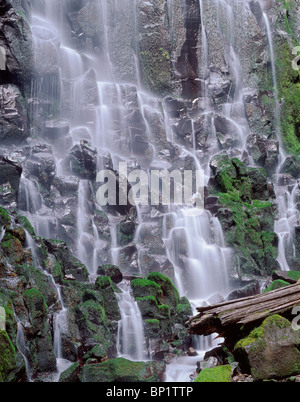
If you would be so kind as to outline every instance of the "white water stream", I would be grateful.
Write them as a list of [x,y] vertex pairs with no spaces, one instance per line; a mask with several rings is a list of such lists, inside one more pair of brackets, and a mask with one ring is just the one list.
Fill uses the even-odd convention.
[[[85,53],[71,47],[70,39],[64,29],[62,1],[46,1],[46,12],[42,17],[33,10],[32,29],[36,51],[39,56],[38,64],[43,59],[49,63],[49,54],[53,56],[53,68],[58,67],[60,79],[58,83],[48,83],[49,100],[69,112],[71,145],[80,144],[79,133],[84,132],[91,146],[98,153],[97,168],[101,167],[105,155],[109,152],[115,169],[119,160],[149,168],[169,166],[168,160],[163,160],[155,146],[155,136],[146,117],[153,112],[159,116],[168,140],[177,148],[181,158],[191,156],[196,168],[205,170],[205,185],[211,174],[207,160],[202,162],[198,156],[195,132],[196,118],[203,117],[211,126],[209,137],[211,156],[219,151],[215,123],[217,117],[223,117],[236,131],[234,146],[242,154],[246,148],[247,137],[250,131],[243,109],[243,96],[245,92],[241,62],[236,44],[235,27],[234,0],[213,0],[217,7],[216,29],[226,38],[226,55],[233,83],[227,100],[215,111],[209,100],[209,91],[217,78],[210,70],[209,40],[206,11],[208,6],[206,1],[199,0],[201,22],[202,56],[199,62],[202,71],[204,108],[197,116],[192,118],[192,140],[190,148],[175,142],[171,121],[164,107],[164,103],[143,90],[143,84],[136,49],[136,38],[138,30],[137,1],[131,1],[133,20],[132,54],[135,82],[130,84],[116,81],[116,68],[111,47],[108,2],[98,0],[96,4],[100,7],[103,20],[103,54]],[[198,217],[186,212],[186,208],[170,207],[163,219],[163,240],[168,258],[174,268],[175,282],[181,296],[187,296],[194,307],[206,302],[213,295],[217,293],[226,297],[230,291],[227,272],[232,253],[225,244],[220,222],[207,211]],[[90,181],[81,179],[78,183],[78,190],[76,256],[87,266],[91,280],[95,279],[101,260],[98,252],[102,245],[93,216],[95,197]],[[125,281],[120,286],[121,293],[117,296],[122,317],[119,323],[117,342],[118,355],[135,360],[148,360],[147,342],[141,315],[132,295],[129,283]],[[48,238],[56,237],[57,221],[55,213],[46,207],[36,183],[28,178],[22,177],[20,191],[20,202],[26,215],[33,225],[38,235]],[[286,192],[282,194],[275,188],[279,205],[279,219],[276,223],[275,230],[279,238],[279,253],[278,260],[283,271],[289,269],[286,256],[286,246],[293,247],[294,230],[299,214],[295,206],[295,196],[299,191],[296,184],[292,193]],[[206,337],[194,342],[199,355],[193,358],[185,357],[168,366],[166,380],[171,382],[190,381],[190,376],[195,370],[197,361],[203,357],[205,351],[217,344]],[[63,358],[61,337],[66,328],[66,311],[59,286],[55,284],[62,310],[57,313],[55,320],[54,349],[59,373],[69,364]],[[263,13],[270,52],[275,101],[274,116],[279,126],[280,114],[274,52],[271,26],[267,14]],[[117,266],[120,261],[120,246],[117,240],[118,216],[109,215],[111,238],[111,262]],[[144,130],[141,134],[136,127],[126,127],[126,109],[133,102]],[[96,78],[96,103],[91,101],[83,111],[86,81],[93,74]],[[143,225],[149,225],[148,216],[143,216],[142,209],[137,208],[139,225],[136,231],[135,242],[140,257],[142,248],[140,233]],[[54,148],[57,175],[67,178],[62,165],[62,158],[70,149],[60,149],[56,144]],[[151,144],[148,159],[143,158],[136,149],[136,137],[142,137]],[[168,0],[171,25],[174,17],[173,0]],[[39,94],[40,86],[36,82],[32,89],[33,97]],[[23,351],[24,337],[20,328],[19,341]],[[34,251],[34,245],[28,236],[28,246]],[[120,1],[114,6],[122,9],[125,5]],[[279,166],[285,157],[281,152]],[[171,35],[176,35],[173,28]]]

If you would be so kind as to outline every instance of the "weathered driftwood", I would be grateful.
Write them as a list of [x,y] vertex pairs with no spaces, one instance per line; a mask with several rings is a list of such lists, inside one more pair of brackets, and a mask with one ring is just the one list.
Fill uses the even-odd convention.
[[239,336],[241,329],[246,331],[260,324],[267,317],[274,314],[282,314],[286,315],[291,312],[295,306],[300,306],[300,283],[259,295],[248,297],[211,306],[201,307],[197,308],[199,314],[189,320],[190,329],[189,330],[191,334],[202,335],[208,335],[216,333],[222,337],[233,336]]

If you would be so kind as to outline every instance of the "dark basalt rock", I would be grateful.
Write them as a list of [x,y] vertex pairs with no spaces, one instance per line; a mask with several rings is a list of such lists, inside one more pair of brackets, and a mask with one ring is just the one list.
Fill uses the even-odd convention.
[[0,186],[1,190],[0,195],[0,201],[2,205],[7,206],[16,206],[17,201],[18,199],[18,195],[20,180],[22,172],[22,167],[18,164],[5,157],[0,156]]
[[0,88],[0,139],[2,145],[18,145],[25,141],[30,134],[29,123],[27,116],[27,110],[25,101],[18,87],[14,85],[2,85]]

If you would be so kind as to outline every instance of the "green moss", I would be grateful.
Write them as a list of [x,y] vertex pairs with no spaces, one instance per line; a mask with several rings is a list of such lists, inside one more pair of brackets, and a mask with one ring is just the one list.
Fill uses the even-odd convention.
[[147,279],[134,279],[131,283],[133,291],[133,293],[135,298],[140,297],[153,296],[158,300],[160,300],[162,293],[161,287],[155,282]]
[[228,383],[232,382],[231,375],[231,373],[232,369],[230,365],[224,365],[226,366],[222,366],[211,368],[205,369],[201,371],[195,382],[210,383],[216,382],[221,383]]
[[13,377],[11,373],[16,367],[16,351],[6,331],[2,330],[0,333],[0,382],[13,382]]
[[18,215],[18,221],[21,226],[33,237],[35,237],[35,232],[31,224],[28,219],[24,216]]
[[[219,204],[222,208],[219,211],[219,218],[224,229],[227,244],[235,248],[240,258],[240,272],[248,274],[271,274],[277,257],[277,238],[274,232],[274,220],[275,218],[272,203],[263,199],[268,195],[266,172],[263,168],[246,168],[242,162],[235,158],[232,163],[236,170],[236,174],[235,178],[231,180],[232,184],[232,189],[224,188],[219,192],[215,186],[211,193],[219,197]],[[225,161],[225,171],[229,171],[228,162]],[[222,167],[218,166],[217,171],[219,175]],[[261,198],[256,200],[255,196]]]
[[263,292],[265,293],[278,289],[288,286],[290,286],[291,285],[287,282],[283,280],[276,280],[272,282],[272,284]]
[[17,264],[21,263],[24,256],[23,251],[23,247],[21,243],[17,238],[11,237],[10,239],[1,243],[1,247],[4,252],[6,256],[9,260],[11,264]]
[[3,226],[1,227],[5,226],[10,225],[11,221],[11,219],[8,213],[4,208],[0,207],[0,227]]
[[145,322],[148,326],[152,326],[156,327],[154,326],[159,326],[159,320],[157,319],[149,319],[145,320]]
[[258,341],[260,341],[258,345],[258,349],[264,346],[265,345],[264,338],[264,332],[266,327],[276,325],[277,327],[282,329],[291,327],[290,326],[290,322],[279,315],[273,315],[265,319],[261,326],[260,326],[256,328],[245,338],[239,341],[235,346],[234,350],[243,349],[248,346]]
[[287,274],[289,278],[290,278],[296,281],[300,280],[300,272],[298,271],[289,271]]
[[123,358],[118,358],[116,359],[110,359],[101,364],[85,365],[82,369],[80,375],[80,381],[83,382],[157,382],[159,379],[157,370],[162,371],[163,363],[157,362],[135,362],[127,360]]
[[277,66],[279,96],[284,99],[284,102],[281,115],[281,126],[282,138],[287,151],[294,155],[300,155],[300,117],[299,113],[300,107],[300,72],[293,70],[291,63],[294,57],[289,43],[287,41],[278,44],[276,51],[278,56],[276,65]]
[[179,293],[177,289],[173,283],[170,278],[167,277],[159,272],[154,272],[150,273],[147,279],[156,283],[159,285],[162,291],[162,300],[159,301],[163,303],[169,305],[171,309],[175,312],[177,305],[179,302],[180,298]]
[[171,318],[170,307],[167,305],[160,305],[159,307],[158,305],[159,313],[162,317],[164,319],[169,319]]

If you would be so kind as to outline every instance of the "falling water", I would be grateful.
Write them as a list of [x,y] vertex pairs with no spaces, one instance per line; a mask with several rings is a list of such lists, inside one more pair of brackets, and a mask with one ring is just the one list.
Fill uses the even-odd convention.
[[[138,20],[136,0],[131,2],[133,33],[130,49],[134,63],[133,83],[118,83],[108,23],[111,17],[109,1],[96,1],[103,19],[102,56],[87,54],[72,48],[72,43],[63,26],[61,1],[46,1],[46,17],[33,15],[32,31],[39,63],[49,59],[50,53],[55,61],[48,68],[59,69],[58,81],[45,83],[48,89],[47,100],[61,110],[63,117],[70,119],[71,144],[65,148],[53,143],[55,154],[68,153],[70,147],[80,143],[80,133],[84,131],[86,136],[98,155],[97,168],[104,165],[103,160],[106,153],[110,153],[113,169],[120,160],[152,167],[169,165],[169,161],[163,161],[156,146],[155,136],[146,117],[153,112],[159,115],[168,141],[175,146],[180,158],[191,157],[196,168],[206,170],[206,185],[210,176],[209,162],[200,160],[197,146],[196,129],[197,117],[206,118],[205,123],[210,122],[209,144],[211,155],[219,151],[215,123],[219,115],[234,127],[238,137],[235,145],[242,153],[246,147],[246,140],[249,130],[244,114],[240,112],[244,93],[242,67],[235,41],[233,3],[226,0],[214,0],[217,7],[217,27],[226,44],[226,56],[232,83],[225,104],[215,110],[209,101],[209,90],[218,78],[210,68],[209,39],[205,13],[209,4],[203,0],[199,0],[201,23],[201,59],[199,63],[202,69],[204,108],[197,116],[192,115],[192,138],[191,147],[177,143],[164,102],[153,98],[150,94],[144,92],[137,52]],[[174,265],[175,282],[181,296],[187,296],[195,307],[207,302],[210,296],[216,293],[226,296],[230,290],[227,270],[233,251],[227,248],[219,220],[206,211],[200,216],[186,213],[187,208],[170,207],[163,219],[163,239],[168,259]],[[119,286],[121,291],[118,296],[121,318],[118,328],[118,355],[134,360],[148,360],[143,321],[138,306],[133,297],[129,282],[125,281]],[[75,246],[78,258],[87,266],[91,280],[96,276],[99,259],[97,251],[101,248],[98,230],[94,221],[91,182],[81,179],[78,184],[77,235]],[[37,234],[46,237],[54,237],[56,233],[50,224],[56,219],[46,206],[34,182],[22,176],[20,192],[20,205],[32,222]],[[294,193],[284,193],[279,200],[280,218],[276,225],[276,231],[279,236],[279,261],[282,269],[289,269],[285,254],[285,244],[293,244],[293,226],[296,218]],[[63,367],[62,335],[66,330],[67,312],[62,299],[60,287],[55,284],[61,307],[55,318],[54,349],[58,364],[58,373]],[[279,128],[280,114],[272,34],[268,16],[264,13],[271,58],[275,101],[275,120]],[[117,266],[120,261],[120,247],[117,240],[118,216],[108,214],[112,241],[110,261]],[[96,98],[85,107],[83,97],[86,80],[91,76],[95,77],[96,89]],[[140,233],[148,222],[141,209],[137,207],[139,225],[134,239],[140,256],[142,249],[140,242]],[[136,150],[136,132],[149,143],[148,159],[141,157]],[[129,113],[137,113],[144,130],[125,126]],[[188,373],[180,374],[175,366],[173,373],[168,373],[168,380],[189,381]],[[182,372],[191,370],[186,367],[201,359],[201,354],[196,358],[177,362]],[[205,350],[213,346],[211,339],[203,338],[197,344],[197,349]],[[170,11],[171,35],[176,35],[173,23],[174,3],[168,0],[168,7]],[[61,156],[55,156],[56,172],[64,176]],[[33,97],[38,97],[41,84],[35,81],[32,89]],[[115,12],[124,6],[122,2],[114,2]],[[33,258],[36,259],[33,245],[29,236],[28,245],[33,251]],[[22,334],[20,330],[20,345],[22,342]],[[139,259],[139,270],[143,273]],[[225,20],[225,27],[220,23]]]
[[119,286],[122,292],[117,295],[121,314],[121,320],[119,321],[117,341],[118,355],[119,357],[123,357],[135,361],[147,361],[145,334],[143,320],[137,303],[132,295],[131,285],[129,281],[124,280]]
[[26,343],[24,329],[20,321],[17,320],[17,329],[18,327],[17,336],[17,345],[18,349],[22,356],[24,360],[26,369],[27,376],[27,380],[29,383],[32,382],[32,370],[30,362],[28,357],[30,353],[26,345]]

